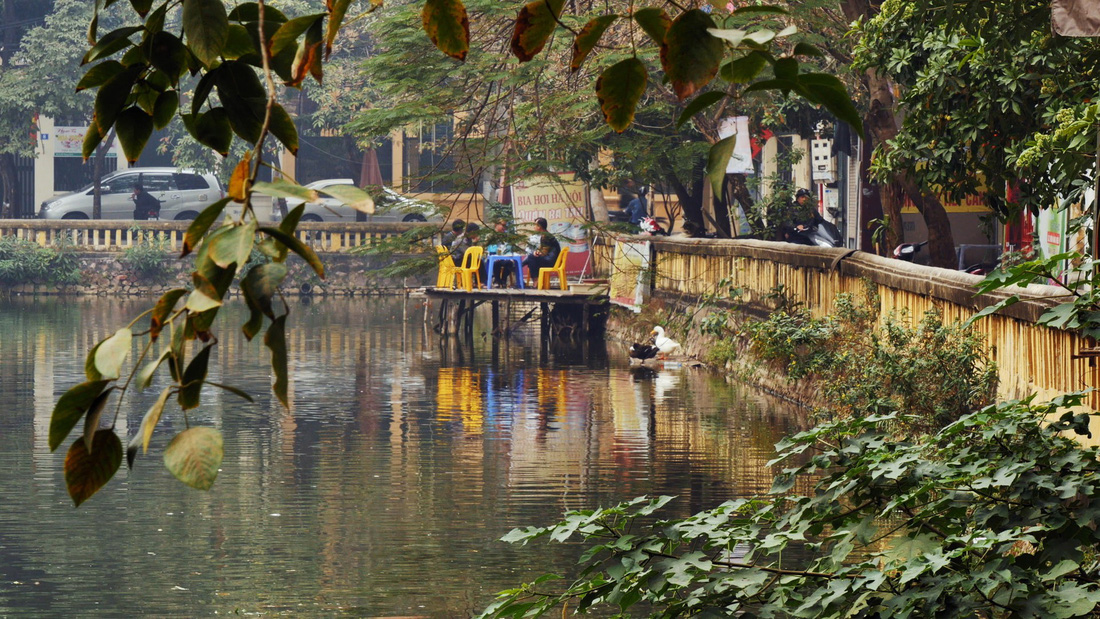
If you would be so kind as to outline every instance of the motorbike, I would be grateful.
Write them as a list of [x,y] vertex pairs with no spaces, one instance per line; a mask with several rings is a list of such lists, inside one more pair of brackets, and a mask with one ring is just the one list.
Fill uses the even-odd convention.
[[840,231],[834,224],[823,219],[820,219],[811,225],[785,229],[784,240],[798,244],[820,247],[843,247],[844,243]]
[[928,241],[918,243],[904,243],[896,247],[893,251],[893,256],[894,258],[909,262],[913,262],[916,255],[923,246],[927,245]]

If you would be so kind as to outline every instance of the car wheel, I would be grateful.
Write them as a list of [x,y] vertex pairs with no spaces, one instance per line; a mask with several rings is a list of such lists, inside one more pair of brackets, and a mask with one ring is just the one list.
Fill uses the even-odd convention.
[[192,211],[187,211],[177,215],[175,218],[176,221],[181,221],[192,220],[196,219],[199,213]]
[[405,216],[402,221],[405,222],[419,222],[421,223],[426,222],[426,218],[420,214],[411,214]]
[[88,216],[81,212],[70,212],[63,215],[62,220],[87,220]]
[[321,222],[323,221],[321,217],[317,215],[313,214],[309,214],[307,215],[303,215],[300,219],[301,222]]

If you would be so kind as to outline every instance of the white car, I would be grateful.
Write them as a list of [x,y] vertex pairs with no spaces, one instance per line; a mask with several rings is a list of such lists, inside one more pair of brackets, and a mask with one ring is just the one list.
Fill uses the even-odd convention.
[[[142,184],[145,191],[161,202],[159,220],[192,220],[208,206],[225,196],[219,182],[213,174],[201,174],[194,171],[162,167],[124,169],[104,176],[101,181],[101,214],[103,219],[132,219],[136,205],[131,198],[135,185]],[[37,217],[43,219],[91,219],[93,207],[93,187],[90,185],[74,192],[44,201]]]
[[[362,221],[378,223],[413,222],[442,222],[444,219],[436,205],[430,202],[402,195],[387,187],[377,190],[369,190],[375,201],[375,213],[370,215],[362,214],[330,197],[322,197],[320,201],[307,203],[300,221],[307,222],[349,222]],[[319,180],[305,186],[319,191],[334,185],[354,185],[353,178]],[[287,212],[302,204],[302,199],[287,199]]]

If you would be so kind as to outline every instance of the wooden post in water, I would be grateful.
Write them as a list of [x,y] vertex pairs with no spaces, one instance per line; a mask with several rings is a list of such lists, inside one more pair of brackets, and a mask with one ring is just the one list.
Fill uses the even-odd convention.
[[543,301],[540,305],[541,314],[540,321],[540,335],[542,340],[545,341],[549,338],[549,304]]

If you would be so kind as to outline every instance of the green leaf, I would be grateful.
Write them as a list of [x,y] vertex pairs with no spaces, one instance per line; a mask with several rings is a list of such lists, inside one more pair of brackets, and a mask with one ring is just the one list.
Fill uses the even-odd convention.
[[793,49],[792,55],[799,56],[825,57],[825,54],[815,46],[811,44],[803,42],[798,42]]
[[144,18],[151,8],[153,0],[130,0],[130,3],[134,10],[138,13],[140,17]]
[[597,80],[596,87],[597,97],[606,122],[616,132],[621,133],[627,129],[633,121],[637,105],[645,91],[647,83],[647,73],[644,65],[639,59],[632,57],[619,62],[606,69]]
[[228,60],[235,60],[250,56],[259,57],[248,29],[241,25],[231,23],[228,31],[226,43],[222,50],[222,57]]
[[74,506],[78,506],[92,496],[111,479],[120,466],[122,458],[122,446],[120,440],[113,430],[107,429],[96,432],[93,441],[94,450],[89,451],[83,440],[76,440],[68,451],[64,465],[64,476],[69,495],[74,502]]
[[91,405],[107,386],[110,380],[89,380],[85,383],[81,383],[65,392],[58,400],[50,420],[50,451],[56,450],[62,443]]
[[164,455],[165,467],[180,481],[187,485],[200,490],[208,490],[214,483],[224,455],[222,436],[216,429],[204,427],[193,427],[182,432],[173,439],[166,449]]
[[708,30],[710,34],[727,42],[732,47],[740,47],[748,31],[740,29],[721,29],[713,28]]
[[556,26],[564,4],[564,0],[534,0],[521,8],[517,16],[511,43],[511,51],[522,63],[532,60],[543,48]]
[[715,196],[721,196],[727,167],[735,148],[737,135],[735,134],[714,143],[709,151],[706,175],[710,181]]
[[322,47],[323,41],[322,22],[318,21],[307,30],[305,36],[297,48],[291,67],[291,79],[287,82],[287,86],[298,87],[308,74],[313,76],[318,83],[322,82],[323,73],[322,58]]
[[654,7],[649,7],[638,10],[634,14],[634,19],[648,36],[658,45],[664,43],[665,37],[672,22],[671,18],[668,15],[663,9]]
[[177,84],[180,78],[188,68],[189,52],[181,40],[173,34],[166,32],[157,32],[151,39],[149,43],[149,56],[150,64],[165,74],[173,84]]
[[168,358],[171,353],[171,348],[166,349],[154,360],[145,364],[135,377],[135,385],[139,391],[143,391],[150,386],[155,373],[164,360]]
[[224,157],[228,155],[233,136],[227,112],[223,107],[216,107],[198,116],[194,124],[192,135],[198,142],[211,148]]
[[250,306],[272,319],[275,318],[272,306],[272,302],[281,284],[287,275],[288,270],[285,263],[273,262],[252,268],[241,282],[241,288]]
[[121,366],[131,351],[132,333],[129,328],[122,328],[108,338],[99,343],[92,352],[94,356],[93,364],[97,376],[93,377],[89,371],[89,380],[117,380],[121,374]]
[[191,111],[192,115],[197,115],[201,112],[202,107],[207,101],[212,90],[215,84],[219,69],[214,69],[204,74],[200,79],[194,90],[191,100]]
[[82,145],[82,156],[85,162],[90,158],[106,134],[100,133],[98,125],[94,116],[85,134]]
[[139,430],[128,445],[127,454],[128,463],[132,468],[133,458],[140,446],[143,454],[147,453],[149,444],[153,433],[162,415],[168,399],[172,394],[174,387],[169,386],[164,389],[158,398],[143,417]]
[[774,73],[776,78],[782,80],[789,80],[793,81],[797,79],[799,66],[798,60],[792,57],[785,57],[777,60],[773,68]]
[[183,29],[192,52],[202,64],[209,67],[217,60],[228,37],[229,24],[225,7],[222,0],[184,0],[182,18]]
[[281,25],[272,37],[270,45],[272,56],[276,55],[289,47],[292,48],[297,46],[297,39],[326,16],[326,13],[316,13],[289,20]]
[[600,16],[591,20],[579,31],[574,40],[570,68],[571,72],[577,71],[591,52],[609,26],[617,19],[619,15],[611,14]]
[[151,315],[150,334],[150,340],[156,341],[179,299],[187,292],[185,289],[179,288],[168,291],[161,296],[154,308]]
[[116,133],[127,161],[131,164],[136,163],[152,133],[154,123],[152,117],[140,108],[136,106],[132,106],[121,112],[116,121]]
[[723,66],[721,70],[721,75],[723,79],[732,83],[748,83],[755,79],[768,64],[768,58],[766,54],[758,51],[752,51],[742,57],[731,61]]
[[461,0],[425,0],[422,12],[422,19],[424,30],[434,45],[445,54],[460,61],[464,61],[468,53],[470,32],[468,15],[465,6]]
[[271,359],[272,369],[276,377],[273,386],[273,391],[284,407],[289,407],[287,394],[288,382],[288,355],[285,334],[285,327],[286,313],[274,320],[265,334],[264,341],[265,346],[271,351]]
[[842,82],[834,76],[821,73],[806,73],[798,76],[797,82],[822,105],[837,118],[851,125],[857,135],[863,135],[862,119],[852,100]]
[[94,61],[114,54],[123,49],[132,45],[128,37],[135,33],[145,30],[143,26],[131,26],[117,29],[105,35],[85,54],[81,61],[81,65],[87,64]]
[[723,42],[709,33],[708,29],[714,28],[714,22],[708,14],[698,9],[692,9],[682,14],[673,21],[660,48],[661,63],[678,98],[682,100],[692,95],[712,80],[717,73],[724,53]]
[[181,258],[187,255],[196,248],[213,223],[215,223],[232,199],[227,197],[217,201],[207,207],[192,221],[184,235]]
[[100,134],[105,136],[113,125],[129,98],[137,77],[142,70],[142,66],[131,66],[110,79],[98,90],[94,104],[95,114],[95,124],[99,129]]
[[696,114],[702,111],[726,97],[726,93],[719,91],[709,91],[698,96],[687,105],[677,121],[676,125],[678,129]]
[[325,277],[323,264],[313,250],[294,237],[286,234],[281,229],[266,227],[260,227],[259,231],[272,237],[280,243],[296,253],[305,260],[313,269],[322,280]]
[[182,409],[186,411],[198,407],[200,403],[201,390],[207,375],[210,353],[214,346],[206,346],[198,352],[187,366],[184,372],[182,382],[177,399]]
[[747,15],[772,14],[779,15],[787,15],[789,12],[781,7],[775,6],[754,5],[750,6],[746,6],[737,9],[731,14],[740,16]]
[[253,191],[265,195],[277,198],[294,198],[303,200],[305,202],[314,202],[319,201],[320,197],[317,191],[302,186],[282,179],[277,179],[271,182],[258,181],[253,186]]
[[979,319],[993,314],[1002,309],[1010,306],[1020,301],[1020,298],[1016,295],[1011,296],[1002,300],[995,304],[986,307],[969,318],[963,324],[964,328],[969,328]]
[[216,288],[208,279],[198,272],[196,272],[191,275],[194,283],[194,289],[189,296],[185,306],[191,313],[196,314],[202,313],[222,306],[221,296]]
[[291,154],[297,155],[299,147],[299,143],[297,129],[293,120],[281,105],[277,103],[272,106],[269,130]]
[[208,240],[209,246],[209,256],[218,266],[229,269],[234,264],[238,269],[248,262],[255,239],[256,221],[253,219],[243,224],[232,224],[220,230],[219,234],[213,235]]
[[233,394],[249,402],[254,402],[254,399],[247,393],[240,389],[227,385],[207,381],[206,384],[223,390]]
[[108,60],[89,68],[76,87],[77,91],[100,86],[105,83],[111,78],[123,71],[124,68],[122,64],[114,60]]
[[163,129],[169,125],[177,112],[179,100],[177,91],[173,90],[168,90],[159,94],[154,104],[153,121],[155,129],[159,130]]
[[365,191],[351,185],[334,184],[319,190],[320,193],[328,195],[336,199],[342,203],[357,211],[369,214],[375,213],[375,206],[373,198]]
[[[333,43],[342,25],[343,20],[351,0],[330,0],[329,5],[330,12],[325,40],[325,45],[326,49],[325,54],[326,59],[330,56]],[[376,0],[379,4],[381,0]]]
[[83,437],[86,449],[90,454],[93,450],[93,442],[94,436],[98,429],[102,412],[106,406],[110,393],[116,388],[112,386],[99,395],[92,403],[85,417],[85,421]]

